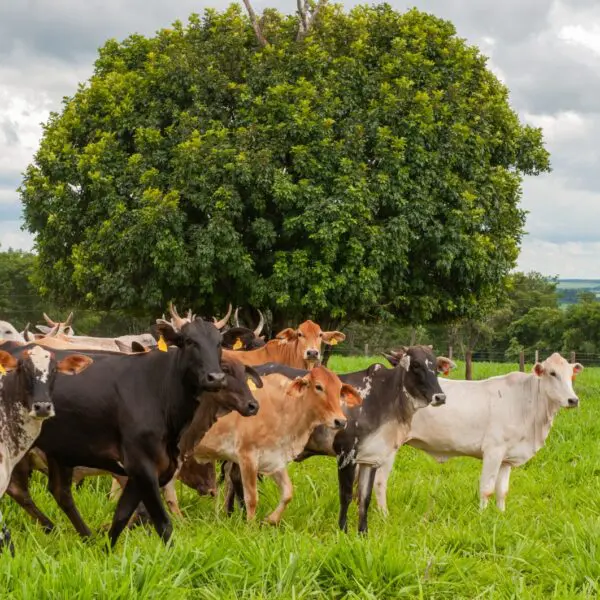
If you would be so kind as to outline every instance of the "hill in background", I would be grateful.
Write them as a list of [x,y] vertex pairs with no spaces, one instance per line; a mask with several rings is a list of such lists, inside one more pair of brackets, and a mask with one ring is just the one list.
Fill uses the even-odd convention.
[[561,304],[573,304],[577,302],[578,296],[581,292],[591,292],[595,294],[597,299],[600,301],[600,279],[559,279],[557,287],[559,294]]

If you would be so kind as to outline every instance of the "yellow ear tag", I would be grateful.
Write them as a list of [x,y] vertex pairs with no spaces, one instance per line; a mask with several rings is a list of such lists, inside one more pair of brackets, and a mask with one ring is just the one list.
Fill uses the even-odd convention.
[[159,338],[157,345],[159,350],[163,352],[167,352],[168,350],[167,344],[166,343],[162,335],[160,335]]
[[337,345],[338,342],[336,338],[332,338],[329,343],[331,345]]
[[234,349],[232,350],[238,350],[243,347],[243,343],[239,337],[238,337],[235,342],[232,348]]
[[247,384],[249,388],[251,391],[255,391],[257,388],[256,384],[255,383],[252,379],[248,378],[247,380]]
[[2,376],[6,374],[6,370],[3,365],[0,364],[0,375],[2,375]]

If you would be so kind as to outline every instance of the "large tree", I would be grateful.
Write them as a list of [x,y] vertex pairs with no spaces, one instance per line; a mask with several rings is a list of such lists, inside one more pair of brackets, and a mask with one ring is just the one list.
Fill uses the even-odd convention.
[[387,5],[357,7],[347,14],[340,6],[299,4],[300,19],[270,10],[249,20],[235,4],[222,13],[210,10],[149,39],[135,34],[123,42],[108,41],[100,51],[93,75],[45,126],[43,140],[21,188],[27,226],[36,236],[42,290],[68,301],[84,300],[94,306],[159,310],[170,297],[208,312],[220,312],[228,300],[273,310],[276,322],[311,315],[317,318],[366,318],[390,313],[412,322],[460,317],[496,295],[516,259],[525,217],[519,206],[522,176],[550,169],[540,130],[522,125],[509,104],[507,89],[487,67],[484,55],[457,36],[453,24],[415,10],[400,14]]

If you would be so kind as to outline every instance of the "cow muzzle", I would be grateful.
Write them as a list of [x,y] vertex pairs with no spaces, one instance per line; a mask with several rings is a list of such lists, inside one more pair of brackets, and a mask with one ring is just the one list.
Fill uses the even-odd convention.
[[443,405],[446,401],[446,395],[443,393],[438,393],[433,395],[431,403],[431,406],[435,406],[434,407]]
[[574,408],[578,406],[579,402],[579,398],[575,397],[571,397],[573,398],[569,398],[567,402],[568,408]]
[[204,385],[207,389],[216,390],[221,389],[225,386],[226,382],[226,378],[225,373],[221,372],[209,372],[206,376],[205,380]]
[[344,418],[337,418],[333,420],[332,427],[335,430],[340,430],[345,428],[348,421]]
[[53,403],[49,401],[43,402],[37,402],[33,403],[32,408],[29,414],[32,417],[38,419],[46,419],[55,416],[55,412]]
[[246,411],[246,416],[253,416],[257,414],[259,410],[259,406],[258,402],[254,401],[252,401],[248,403]]
[[318,362],[320,358],[320,354],[319,350],[313,349],[309,349],[305,351],[305,355],[304,357],[306,361],[313,362]]

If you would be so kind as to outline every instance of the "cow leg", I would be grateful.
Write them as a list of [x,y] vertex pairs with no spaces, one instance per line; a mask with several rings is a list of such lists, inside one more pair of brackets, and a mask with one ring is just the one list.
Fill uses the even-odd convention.
[[339,496],[340,500],[339,527],[342,531],[347,532],[347,517],[348,509],[352,501],[353,491],[353,486],[356,467],[355,463],[351,463],[343,468],[338,468]]
[[240,469],[243,488],[244,499],[247,513],[247,520],[250,521],[254,519],[258,502],[257,485],[257,480],[258,472],[256,462],[252,456],[245,456],[241,458],[239,466]]
[[[244,497],[244,491],[240,468],[237,463],[231,463],[230,462],[231,466],[229,474],[229,479],[234,496],[238,501],[240,507],[244,512],[246,508]],[[258,477],[260,480],[260,473]]]
[[147,510],[157,533],[166,544],[171,537],[173,528],[171,522],[162,502],[161,497],[158,479],[154,470],[154,466],[151,462],[145,466],[146,461],[143,460],[132,468],[128,466],[127,471],[129,475],[129,479],[135,479],[135,483],[141,497],[141,499]]
[[122,494],[119,498],[111,526],[109,532],[111,547],[114,547],[120,535],[129,522],[134,512],[140,501],[140,494],[135,483],[132,479],[128,479]]
[[283,513],[293,496],[293,487],[287,471],[285,468],[280,471],[274,472],[271,476],[277,484],[281,492],[280,502],[274,511],[267,517],[266,521],[270,524],[277,525],[280,521]]
[[81,516],[75,504],[72,494],[72,486],[73,468],[61,465],[54,459],[48,457],[48,464],[49,474],[48,488],[59,506],[67,516],[81,537],[89,537],[91,532]]
[[26,455],[15,467],[11,475],[11,478],[6,493],[29,514],[32,518],[40,523],[46,533],[50,533],[54,528],[54,524],[37,506],[30,495],[29,490],[29,480],[31,475],[31,471],[29,457]]
[[503,453],[486,454],[484,451],[482,470],[480,481],[480,507],[482,510],[486,508],[490,498],[494,492],[496,482],[502,461]]
[[496,503],[499,510],[504,512],[505,508],[505,503],[509,488],[509,481],[511,470],[511,466],[506,463],[502,463],[496,480],[495,490],[496,494]]
[[386,518],[389,514],[387,503],[387,486],[389,477],[394,465],[395,454],[394,452],[376,471],[374,485],[375,496],[379,509]]
[[2,514],[0,511],[0,556],[7,548],[12,556],[15,556],[14,546],[12,542],[10,531],[4,522]]
[[359,533],[367,533],[368,529],[368,511],[371,499],[376,472],[377,469],[366,465],[361,465],[359,469],[359,482],[358,486],[359,496],[359,524],[358,529]]
[[120,494],[124,488],[127,481],[127,477],[114,475],[113,474],[112,479],[111,489],[109,493],[109,500],[117,500]]
[[179,506],[178,499],[175,487],[175,483],[177,476],[177,471],[172,479],[162,488],[165,501],[171,513],[180,518],[183,519],[183,515]]

